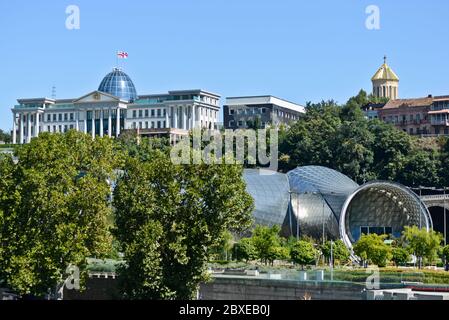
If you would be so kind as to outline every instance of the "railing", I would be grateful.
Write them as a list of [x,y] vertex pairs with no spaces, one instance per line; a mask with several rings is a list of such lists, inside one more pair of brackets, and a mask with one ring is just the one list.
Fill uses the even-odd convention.
[[432,119],[431,122],[432,125],[440,125],[449,126],[449,120],[443,119],[437,120],[439,119]]
[[437,137],[444,136],[449,136],[449,134],[434,134],[422,133],[418,133],[420,134],[415,134],[423,138]]
[[445,195],[431,195],[421,196],[421,199],[425,201],[438,200],[449,200],[449,194]]

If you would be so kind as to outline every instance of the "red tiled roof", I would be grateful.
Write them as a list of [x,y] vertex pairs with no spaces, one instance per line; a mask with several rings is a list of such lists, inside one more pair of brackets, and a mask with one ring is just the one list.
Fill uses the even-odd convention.
[[393,109],[401,107],[424,107],[432,105],[434,99],[431,97],[427,97],[425,98],[407,99],[403,99],[391,100],[381,109]]

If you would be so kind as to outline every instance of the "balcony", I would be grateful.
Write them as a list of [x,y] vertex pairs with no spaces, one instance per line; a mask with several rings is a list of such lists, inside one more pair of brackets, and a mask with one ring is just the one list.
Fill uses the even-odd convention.
[[431,121],[431,125],[445,126],[449,126],[449,120],[443,119],[442,120],[432,119]]

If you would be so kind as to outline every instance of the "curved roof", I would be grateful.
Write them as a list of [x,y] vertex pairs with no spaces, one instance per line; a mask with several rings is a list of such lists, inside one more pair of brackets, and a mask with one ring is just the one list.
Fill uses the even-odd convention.
[[395,72],[391,69],[389,65],[385,62],[377,71],[372,78],[372,81],[381,80],[399,81],[399,78]]
[[297,193],[311,193],[316,192],[321,194],[338,195],[348,195],[358,188],[360,186],[345,175],[339,172],[329,168],[320,166],[305,166],[303,167],[299,167],[287,173],[289,180],[291,191]]
[[342,209],[339,224],[340,232],[340,236],[348,248],[352,248],[352,243],[360,237],[359,226],[376,227],[388,226],[393,228],[392,232],[398,236],[405,225],[420,225],[428,230],[433,228],[430,214],[426,206],[416,194],[404,186],[397,183],[381,181],[374,181],[365,184],[359,188],[346,199]]
[[133,101],[137,99],[137,93],[134,85],[131,79],[128,75],[118,68],[114,68],[113,71],[106,75],[103,79],[98,89],[98,91],[104,92],[127,101]]
[[256,224],[261,224],[270,226],[277,225],[282,225],[287,213],[290,199],[289,190],[289,183],[286,175],[281,173],[266,170],[252,169],[244,169],[244,179],[247,185],[247,191],[253,198],[255,202],[255,209],[253,213]]

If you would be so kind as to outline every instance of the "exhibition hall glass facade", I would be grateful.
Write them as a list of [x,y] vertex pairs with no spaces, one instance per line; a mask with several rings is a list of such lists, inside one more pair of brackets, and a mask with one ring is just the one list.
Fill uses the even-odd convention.
[[271,226],[275,224],[282,226],[283,236],[296,236],[305,235],[321,240],[342,239],[348,248],[364,234],[374,233],[391,235],[396,237],[400,236],[405,226],[417,225],[428,230],[432,229],[432,220],[426,206],[417,195],[404,186],[396,183],[380,181],[370,182],[360,186],[348,177],[334,170],[319,166],[305,166],[293,170],[285,174],[279,173],[265,174],[259,174],[259,170],[246,170],[244,175],[247,185],[247,190],[253,197],[255,201],[255,209],[253,213],[256,224]]

